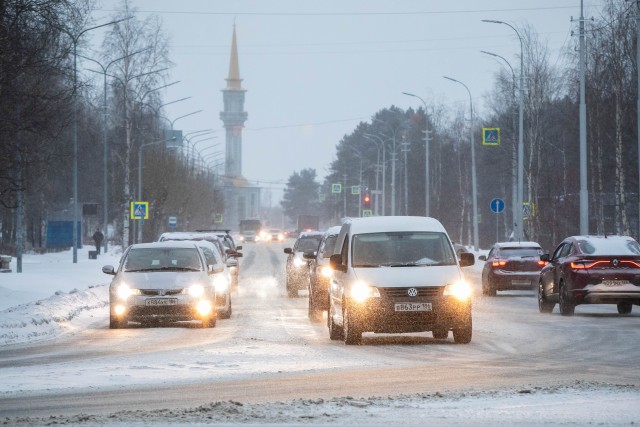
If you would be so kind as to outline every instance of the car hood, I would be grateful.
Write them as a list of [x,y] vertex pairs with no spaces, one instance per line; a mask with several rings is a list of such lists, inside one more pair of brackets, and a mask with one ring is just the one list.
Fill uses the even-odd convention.
[[202,284],[208,282],[208,275],[204,272],[124,272],[119,276],[118,283],[125,282],[130,288],[145,289],[177,289],[184,288],[197,283]]
[[463,277],[462,273],[457,265],[449,266],[427,266],[403,267],[354,268],[355,275],[358,281],[362,281],[372,286],[384,287],[429,286],[442,286],[460,281]]

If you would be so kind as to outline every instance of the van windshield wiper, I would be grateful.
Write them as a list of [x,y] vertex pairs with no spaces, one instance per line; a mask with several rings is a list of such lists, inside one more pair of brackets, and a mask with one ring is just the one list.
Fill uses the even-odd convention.
[[411,261],[413,262],[400,263],[396,263],[388,265],[390,267],[415,267],[430,266],[435,264],[432,264],[420,262],[419,262]]

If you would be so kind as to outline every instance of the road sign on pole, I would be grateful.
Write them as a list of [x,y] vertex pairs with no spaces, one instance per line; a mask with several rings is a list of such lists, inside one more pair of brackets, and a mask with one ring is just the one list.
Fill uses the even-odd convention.
[[172,228],[178,227],[177,226],[177,217],[175,216],[169,216],[168,219],[168,226]]
[[495,198],[491,200],[490,205],[492,212],[496,213],[500,213],[504,210],[505,206],[505,203],[503,199],[499,198]]
[[130,204],[130,218],[137,220],[144,219],[148,219],[149,217],[148,202],[132,201]]
[[500,128],[483,128],[483,136],[482,145],[495,146],[500,146]]

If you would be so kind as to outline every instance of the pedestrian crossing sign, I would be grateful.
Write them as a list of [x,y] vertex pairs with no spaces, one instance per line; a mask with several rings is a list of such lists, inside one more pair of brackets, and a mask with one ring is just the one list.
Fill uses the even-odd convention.
[[331,188],[331,192],[334,194],[338,194],[342,192],[342,184],[338,183],[333,183]]
[[500,146],[500,128],[483,128],[483,137],[482,144],[489,146]]
[[148,219],[149,217],[148,202],[132,201],[130,204],[130,219]]

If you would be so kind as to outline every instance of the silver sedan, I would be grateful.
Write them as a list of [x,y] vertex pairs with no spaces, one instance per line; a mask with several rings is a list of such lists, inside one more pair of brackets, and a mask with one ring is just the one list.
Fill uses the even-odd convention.
[[117,270],[111,265],[104,266],[101,271],[114,277],[109,288],[110,306],[110,329],[127,327],[129,321],[150,325],[166,322],[187,321],[200,321],[203,327],[214,327],[217,319],[215,307],[215,287],[209,275],[218,267],[208,266],[202,252],[194,242],[184,242],[173,241],[130,245],[124,253]]

